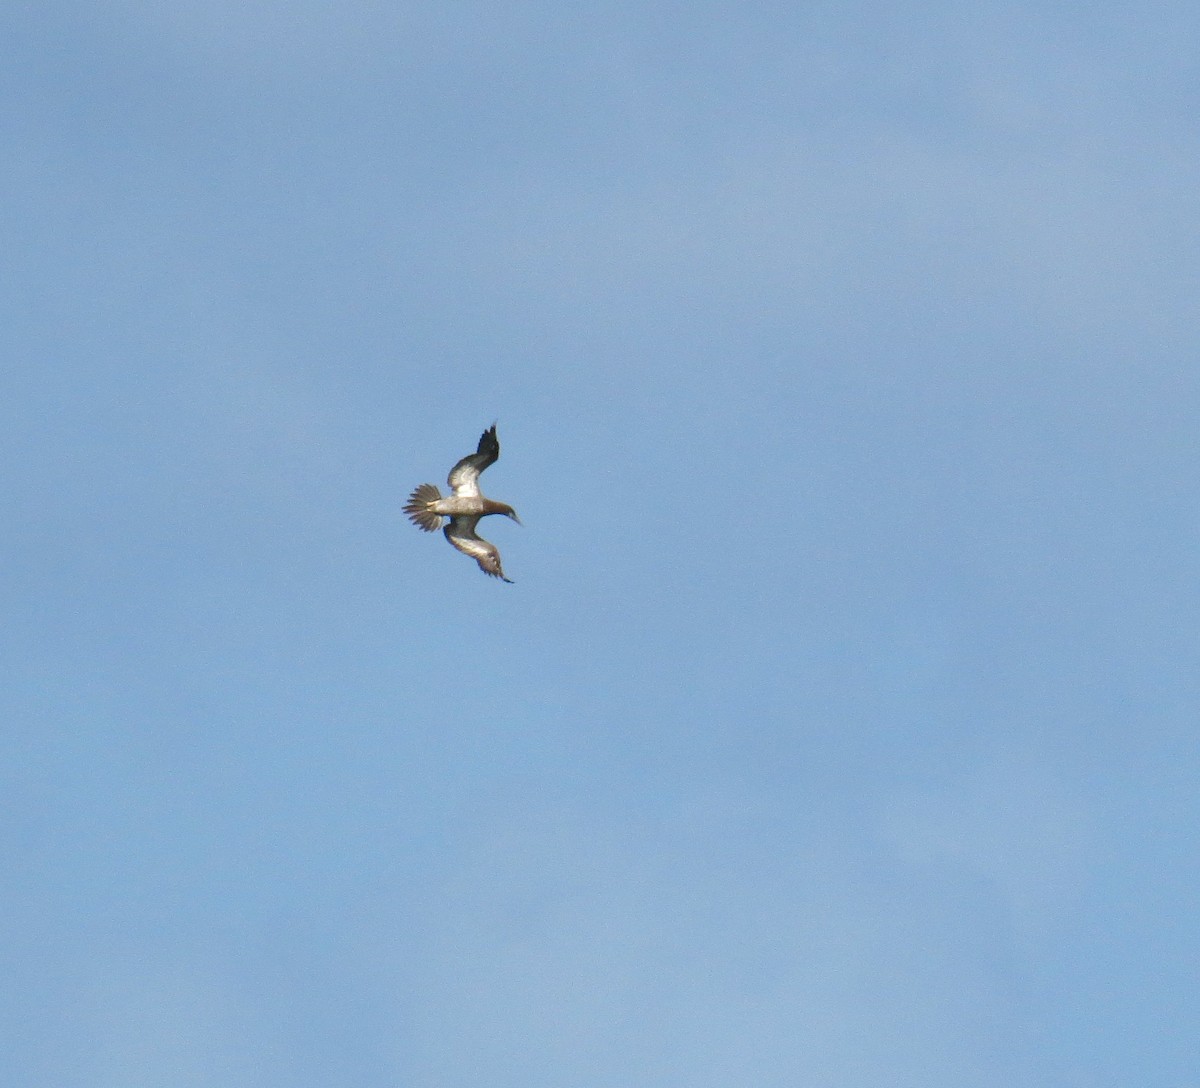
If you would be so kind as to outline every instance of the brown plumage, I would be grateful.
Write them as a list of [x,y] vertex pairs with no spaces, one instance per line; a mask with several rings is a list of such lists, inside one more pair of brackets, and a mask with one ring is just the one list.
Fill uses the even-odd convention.
[[499,458],[499,445],[494,424],[480,438],[476,453],[468,455],[459,460],[450,471],[447,482],[451,490],[451,496],[442,497],[438,488],[431,484],[422,484],[415,488],[403,510],[413,523],[423,531],[432,532],[442,526],[443,517],[450,519],[444,530],[445,538],[459,551],[474,558],[485,573],[511,583],[503,572],[498,549],[475,532],[479,518],[492,514],[502,514],[520,522],[512,506],[489,499],[480,492],[478,481],[479,474]]

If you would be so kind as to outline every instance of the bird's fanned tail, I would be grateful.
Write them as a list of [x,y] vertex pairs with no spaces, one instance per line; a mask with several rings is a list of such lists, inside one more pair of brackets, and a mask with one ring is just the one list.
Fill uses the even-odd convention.
[[415,488],[403,510],[417,527],[430,533],[442,527],[443,517],[427,509],[429,505],[442,497],[438,488],[434,485],[426,483]]

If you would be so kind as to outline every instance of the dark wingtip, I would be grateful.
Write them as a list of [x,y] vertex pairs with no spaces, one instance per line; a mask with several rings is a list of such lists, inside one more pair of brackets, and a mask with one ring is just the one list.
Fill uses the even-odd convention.
[[488,456],[493,461],[499,457],[499,446],[495,422],[493,425],[482,433],[477,448],[477,454]]

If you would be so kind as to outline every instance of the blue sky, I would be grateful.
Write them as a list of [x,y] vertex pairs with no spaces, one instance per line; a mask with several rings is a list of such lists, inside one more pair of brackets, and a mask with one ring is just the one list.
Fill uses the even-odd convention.
[[[601,4],[159,3],[8,5],[1,79],[4,510],[2,1006],[0,1079],[36,1088],[810,1086],[825,1088],[1175,1087],[1196,1082],[1198,633],[1196,456],[1200,153],[1194,5]],[[401,517],[414,484],[436,482],[496,419],[504,454],[484,483],[525,521],[486,526],[516,584],[507,587]]]

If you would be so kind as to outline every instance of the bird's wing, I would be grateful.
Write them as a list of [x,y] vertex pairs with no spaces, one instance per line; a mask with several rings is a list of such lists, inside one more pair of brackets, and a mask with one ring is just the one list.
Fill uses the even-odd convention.
[[476,453],[463,457],[450,471],[447,482],[455,496],[475,497],[480,495],[478,480],[479,474],[499,458],[499,445],[496,433],[496,427],[494,423],[480,438]]
[[459,551],[475,559],[482,570],[489,575],[500,578],[506,582],[512,582],[504,575],[498,550],[494,545],[478,536],[475,531],[479,516],[451,518],[448,525],[443,530],[446,539]]

